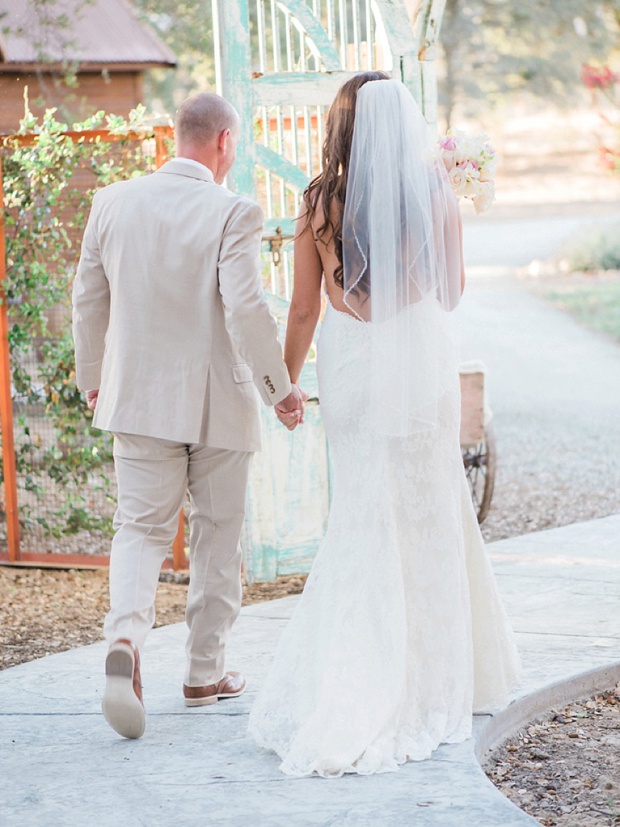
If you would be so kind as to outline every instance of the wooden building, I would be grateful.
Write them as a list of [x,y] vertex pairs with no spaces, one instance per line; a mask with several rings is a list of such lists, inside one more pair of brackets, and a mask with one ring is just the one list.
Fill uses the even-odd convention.
[[[139,103],[143,102],[143,77],[146,70],[154,68],[175,68],[177,58],[149,26],[140,21],[136,11],[127,0],[57,0],[52,4],[34,0],[0,0],[0,135],[15,132],[24,113],[24,94],[27,86],[30,109],[36,114],[48,107],[57,107],[61,118],[68,120],[81,120],[99,110],[124,116]],[[69,68],[75,72],[75,85],[64,82]]]

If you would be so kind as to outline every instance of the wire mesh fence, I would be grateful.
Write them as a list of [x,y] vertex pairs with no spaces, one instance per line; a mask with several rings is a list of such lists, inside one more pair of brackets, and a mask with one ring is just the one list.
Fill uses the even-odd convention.
[[[2,234],[3,284],[0,389],[3,463],[0,478],[0,548],[5,548],[11,561],[27,555],[85,555],[99,558],[108,554],[117,492],[111,453],[111,436],[91,428],[92,416],[76,386],[71,328],[70,291],[79,256],[80,242],[94,188],[153,170],[165,159],[172,130],[161,127],[142,132],[101,130],[86,129],[69,133],[50,118],[38,126],[37,134],[3,138],[0,154],[4,200]],[[18,514],[7,506],[10,490],[17,496]],[[14,536],[17,531],[20,539],[19,548]],[[5,439],[9,429],[13,439]]]

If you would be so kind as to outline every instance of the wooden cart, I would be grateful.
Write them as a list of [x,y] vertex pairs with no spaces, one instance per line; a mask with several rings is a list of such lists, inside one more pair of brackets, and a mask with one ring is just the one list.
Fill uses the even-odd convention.
[[464,466],[478,522],[482,523],[488,513],[493,495],[496,466],[496,445],[493,429],[492,414],[486,400],[485,389],[485,366],[480,362],[475,361],[462,364],[460,368],[461,398],[461,417],[460,440]]

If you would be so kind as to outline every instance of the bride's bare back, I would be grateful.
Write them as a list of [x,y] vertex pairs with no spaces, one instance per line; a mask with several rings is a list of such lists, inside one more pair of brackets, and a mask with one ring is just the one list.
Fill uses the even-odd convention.
[[[302,244],[296,243],[295,256],[295,282],[298,278],[303,278],[306,268],[306,261],[298,261],[300,253],[303,259],[310,251],[310,236],[321,266],[322,282],[330,302],[335,309],[356,317],[345,303],[343,288],[336,283],[334,275],[339,263],[334,246],[331,227],[328,228],[323,236],[319,238],[316,230],[324,224],[324,213],[320,199],[314,211],[311,221],[307,222],[307,209],[302,208],[299,218],[299,229],[295,240],[299,243],[304,235]],[[316,256],[312,255],[316,265]],[[332,217],[332,226],[334,222]]]
[[298,219],[294,245],[294,284],[288,320],[285,348],[285,358],[293,384],[297,383],[312,341],[321,310],[321,293],[324,286],[330,302],[336,310],[355,316],[344,302],[344,291],[335,281],[334,274],[339,264],[332,237],[331,229],[319,238],[316,230],[324,223],[323,212],[319,203],[315,209],[312,218],[308,222],[307,207],[303,204]]

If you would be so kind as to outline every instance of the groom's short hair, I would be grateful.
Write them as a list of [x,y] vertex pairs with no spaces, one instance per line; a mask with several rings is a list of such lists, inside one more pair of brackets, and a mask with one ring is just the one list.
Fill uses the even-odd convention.
[[236,128],[239,122],[239,117],[234,107],[227,100],[214,93],[207,92],[194,95],[183,102],[178,111],[175,123],[175,133],[177,141],[192,144],[204,144],[221,134],[224,130]]

